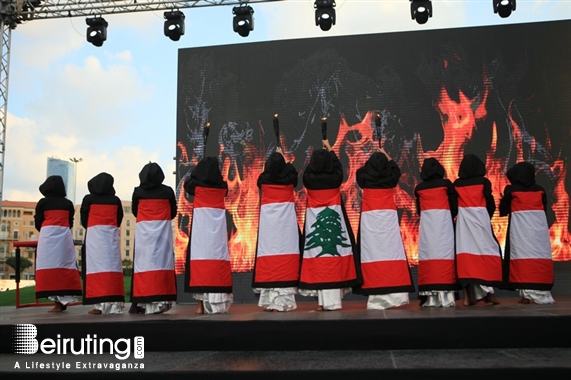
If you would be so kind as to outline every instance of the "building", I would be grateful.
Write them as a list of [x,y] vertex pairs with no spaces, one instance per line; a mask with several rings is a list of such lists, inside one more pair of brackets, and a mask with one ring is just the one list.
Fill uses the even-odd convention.
[[[35,228],[34,221],[36,202],[23,202],[4,200],[2,206],[0,228],[0,278],[5,279],[15,278],[15,273],[13,268],[6,264],[6,260],[10,257],[15,256],[15,249],[13,245],[14,241],[30,241],[37,240],[38,236],[38,232]],[[34,263],[34,248],[21,248],[21,256],[28,259]],[[33,266],[24,270],[21,277],[24,280],[34,279],[34,273],[35,267]]]
[[[0,278],[5,279],[15,278],[15,273],[13,268],[6,264],[6,259],[15,256],[15,249],[13,243],[16,241],[32,241],[38,239],[39,233],[35,228],[34,219],[36,202],[23,202],[4,200],[2,204],[0,228]],[[131,201],[122,201],[124,216],[120,229],[120,239],[122,260],[127,259],[133,262],[134,232],[136,219],[132,213],[131,206]],[[74,224],[72,231],[73,238],[76,243],[76,250],[78,263],[81,267],[81,246],[85,237],[85,229],[81,226],[80,215],[80,205],[75,206]],[[21,255],[26,258],[35,263],[35,248],[21,248]],[[34,279],[35,266],[22,271],[22,280]]]
[[66,191],[66,197],[71,200],[75,205],[76,200],[75,197],[76,189],[75,166],[76,162],[68,161],[52,157],[47,158],[47,177],[54,175],[60,175],[63,179]]

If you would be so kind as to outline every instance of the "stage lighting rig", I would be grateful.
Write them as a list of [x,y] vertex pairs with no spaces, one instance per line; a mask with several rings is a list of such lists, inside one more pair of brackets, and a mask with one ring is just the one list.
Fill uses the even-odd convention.
[[241,5],[233,8],[233,14],[235,15],[233,19],[233,30],[241,36],[246,37],[249,35],[250,31],[254,30],[254,22],[253,15],[254,11],[253,8],[247,5]]
[[430,0],[411,0],[411,15],[412,19],[417,21],[418,24],[425,24],[432,15],[432,4]]
[[494,12],[494,13],[498,13],[500,17],[505,18],[509,17],[513,11],[517,10],[516,9],[516,0],[493,0]]
[[92,43],[95,47],[101,47],[106,39],[107,37],[107,30],[108,22],[104,18],[100,17],[95,17],[91,18],[87,18],[86,23],[88,26],[86,34],[86,38],[88,42]]
[[316,0],[314,4],[315,14],[315,19],[316,25],[320,26],[321,30],[326,31],[330,30],[331,26],[335,24],[336,19],[335,6],[336,5],[334,0]]
[[185,34],[185,22],[184,24],[185,17],[184,13],[178,10],[174,10],[169,12],[164,12],[165,23],[164,24],[164,32],[165,36],[169,37],[173,41],[179,41],[180,37]]

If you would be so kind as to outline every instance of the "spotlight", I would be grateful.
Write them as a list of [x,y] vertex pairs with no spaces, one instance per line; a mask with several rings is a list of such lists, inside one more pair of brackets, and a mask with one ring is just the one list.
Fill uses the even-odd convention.
[[241,36],[246,37],[249,35],[250,31],[254,30],[254,24],[253,15],[254,11],[252,7],[245,5],[247,6],[238,6],[233,8],[233,14],[235,15],[233,19],[233,30]]
[[164,24],[164,32],[165,36],[169,37],[173,41],[178,41],[185,32],[185,26],[184,22],[185,16],[183,12],[176,10],[175,12],[174,10],[170,12],[164,12],[165,23]]
[[494,13],[498,13],[500,17],[505,18],[509,17],[513,11],[517,10],[516,9],[516,0],[493,0],[494,12]]
[[98,47],[102,46],[107,37],[107,30],[108,22],[101,17],[95,17],[93,18],[86,18],[86,24],[90,26],[87,29],[86,37],[87,41]]
[[430,0],[411,0],[411,15],[412,19],[417,21],[418,24],[425,24],[432,15],[432,5]]
[[316,25],[320,26],[321,30],[326,31],[330,30],[331,26],[335,25],[335,21],[336,15],[334,7],[335,7],[335,0],[316,0],[314,4],[315,12],[315,19]]

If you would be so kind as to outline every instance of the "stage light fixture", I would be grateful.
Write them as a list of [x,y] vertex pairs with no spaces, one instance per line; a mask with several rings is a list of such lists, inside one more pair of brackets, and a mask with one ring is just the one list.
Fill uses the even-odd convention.
[[92,18],[87,18],[86,23],[88,26],[86,36],[87,41],[98,47],[102,46],[107,37],[107,30],[108,22],[104,18],[100,17],[94,17]]
[[494,12],[494,13],[498,13],[500,17],[505,18],[509,17],[513,11],[517,10],[516,9],[516,0],[493,0]]
[[330,30],[331,26],[335,25],[336,17],[335,9],[334,8],[336,4],[334,0],[317,0],[314,2],[315,16],[315,21],[316,25],[320,26],[321,30],[326,31]]
[[169,12],[164,12],[165,23],[164,24],[164,32],[165,36],[169,37],[173,41],[179,41],[180,37],[185,34],[185,22],[184,24],[185,17],[184,13],[178,10],[174,10]]
[[249,35],[250,31],[254,30],[254,22],[253,15],[254,11],[252,7],[246,5],[242,5],[233,8],[233,14],[235,15],[233,19],[233,30],[241,36],[246,37]]
[[425,24],[432,15],[432,4],[430,0],[411,0],[411,15],[412,19],[417,21],[418,24]]

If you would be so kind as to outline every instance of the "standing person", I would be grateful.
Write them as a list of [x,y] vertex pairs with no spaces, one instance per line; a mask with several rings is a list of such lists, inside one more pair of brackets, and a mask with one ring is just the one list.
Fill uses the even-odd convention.
[[227,183],[223,180],[217,157],[206,157],[199,162],[192,172],[188,181],[185,181],[184,188],[189,195],[194,196],[193,213],[187,251],[185,282],[185,292],[191,293],[198,302],[196,314],[208,314],[227,313],[233,301],[231,264],[228,245],[227,219],[224,199],[228,191]]
[[368,296],[367,309],[381,310],[404,305],[409,303],[409,292],[415,291],[400,231],[399,223],[394,196],[394,189],[397,185],[401,175],[400,168],[382,147],[379,152],[374,152],[364,165],[356,171],[356,179],[358,184],[363,190],[358,241],[361,263],[361,271],[363,278],[363,284],[359,287],[358,292]]
[[421,170],[420,176],[423,181],[416,186],[415,191],[417,212],[420,216],[419,239],[418,288],[422,307],[455,307],[455,292],[458,288],[456,278],[454,236],[454,228],[453,219],[458,212],[457,194],[451,181],[444,178],[445,170],[438,160],[434,158],[429,158],[424,160]]
[[484,162],[473,154],[466,154],[463,159],[460,166],[458,176],[454,183],[455,188],[458,194],[458,213],[456,221],[456,258],[458,282],[463,288],[464,297],[463,302],[465,306],[472,305],[481,300],[495,304],[500,304],[494,294],[494,286],[499,287],[502,282],[502,265],[501,248],[492,230],[491,219],[496,209],[491,182],[485,177],[486,171]]
[[44,198],[40,199],[35,208],[35,227],[39,232],[36,260],[36,298],[42,298],[47,297],[56,303],[48,312],[61,312],[66,310],[68,304],[77,300],[75,296],[82,295],[80,278],[76,260],[76,254],[71,232],[75,212],[73,203],[65,198],[66,194],[65,186],[61,176],[55,175],[48,177],[39,189]]
[[294,188],[298,183],[298,174],[292,163],[286,163],[282,150],[279,146],[268,158],[263,171],[258,178],[257,184],[261,192],[261,200],[257,247],[252,286],[255,292],[260,294],[258,306],[262,307],[267,311],[289,311],[297,308],[295,297],[299,281],[300,259],[300,233],[295,210]]
[[175,194],[172,188],[162,184],[165,178],[163,171],[157,163],[149,163],[144,166],[139,174],[140,186],[135,187],[132,197],[132,213],[136,217],[134,257],[131,300],[133,304],[130,313],[158,314],[168,311],[172,306],[172,302],[176,301],[176,280],[174,266],[173,233],[171,220],[175,217],[177,211]]
[[307,192],[307,202],[305,222],[305,240],[298,293],[304,296],[317,296],[318,301],[317,311],[341,309],[343,295],[349,292],[351,287],[360,284],[360,277],[357,272],[354,237],[344,209],[340,189],[343,179],[343,171],[341,163],[326,138],[323,142],[323,149],[314,150],[309,163],[303,174],[303,183]]
[[93,309],[87,313],[92,314],[122,314],[124,303],[124,285],[120,247],[119,230],[124,214],[121,201],[115,194],[114,179],[110,174],[103,172],[88,180],[88,189],[90,193],[83,198],[80,213],[82,226],[86,229],[85,241],[82,251],[83,258],[84,286],[83,305],[93,305]]
[[545,191],[541,186],[535,183],[535,168],[530,162],[519,162],[507,171],[507,177],[511,184],[505,187],[500,203],[500,216],[509,216],[508,227],[505,249],[504,274],[504,279],[509,288],[518,289],[521,297],[519,303],[528,304],[532,301],[537,304],[550,304],[555,302],[550,291],[553,285],[554,280],[552,254],[548,223],[546,215],[547,205],[547,199]]

